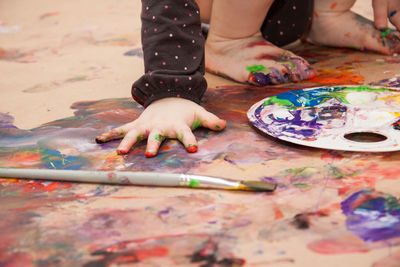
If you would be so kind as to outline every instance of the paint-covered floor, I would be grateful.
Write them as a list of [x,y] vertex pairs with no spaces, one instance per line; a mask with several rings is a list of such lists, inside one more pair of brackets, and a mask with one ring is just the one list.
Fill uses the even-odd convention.
[[[165,142],[158,157],[148,159],[143,156],[145,143],[137,145],[126,157],[115,154],[118,141],[101,145],[94,143],[94,137],[104,131],[129,121],[141,112],[141,107],[130,98],[130,85],[143,71],[140,41],[140,1],[132,0],[35,1],[18,0],[0,2],[0,167],[20,168],[153,171],[202,174],[242,179],[275,181],[279,187],[273,194],[191,189],[173,189],[0,179],[0,236],[0,266],[7,266],[318,266],[400,266],[400,165],[400,152],[384,153],[344,152],[309,148],[275,140],[256,130],[248,123],[246,112],[252,104],[266,97],[293,89],[330,84],[372,84],[399,87],[399,57],[365,53],[344,49],[320,48],[308,45],[297,45],[291,49],[310,61],[318,73],[317,77],[305,82],[276,87],[257,88],[238,84],[210,74],[206,75],[210,87],[204,98],[204,107],[229,121],[227,129],[220,133],[200,129],[195,131],[200,144],[198,153],[190,154],[176,141]],[[355,9],[371,17],[370,1],[358,3]]]

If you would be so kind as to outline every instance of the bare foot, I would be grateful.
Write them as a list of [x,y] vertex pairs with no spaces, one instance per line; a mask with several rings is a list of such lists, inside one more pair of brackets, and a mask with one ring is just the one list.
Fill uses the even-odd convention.
[[312,27],[306,41],[319,45],[354,48],[360,50],[368,50],[378,52],[384,54],[391,54],[400,52],[400,33],[397,31],[389,29],[377,30],[374,26],[373,22],[348,10],[346,11],[334,11],[316,12],[314,16]]
[[207,71],[221,75],[242,83],[248,83],[259,86],[295,82],[314,77],[316,72],[310,66],[308,62],[302,58],[297,56],[291,52],[277,47],[262,38],[260,33],[250,37],[233,39],[215,36],[208,36],[205,49],[206,53],[206,67]]

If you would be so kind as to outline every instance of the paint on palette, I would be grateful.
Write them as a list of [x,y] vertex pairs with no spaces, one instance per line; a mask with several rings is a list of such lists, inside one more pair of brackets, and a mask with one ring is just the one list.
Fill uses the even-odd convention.
[[349,230],[364,240],[368,242],[382,241],[398,237],[400,237],[400,203],[394,196],[375,191],[371,189],[364,189],[353,194],[341,203],[342,212],[346,215],[346,225]]
[[[248,112],[248,116],[253,125],[267,134],[280,139],[298,144],[315,147],[356,151],[397,151],[400,140],[393,124],[398,121],[400,116],[400,92],[394,88],[363,86],[334,86],[332,87],[320,87],[296,90],[279,94],[262,100],[254,104]],[[365,142],[359,139],[364,136]]]
[[400,79],[396,77],[395,78],[383,79],[377,82],[373,82],[368,85],[376,86],[380,86],[395,87],[400,87]]

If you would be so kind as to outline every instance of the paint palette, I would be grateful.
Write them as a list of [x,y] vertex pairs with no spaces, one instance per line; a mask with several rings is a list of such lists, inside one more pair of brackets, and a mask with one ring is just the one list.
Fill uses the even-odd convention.
[[254,126],[269,135],[283,140],[302,145],[327,149],[374,152],[396,151],[400,149],[400,90],[396,88],[371,86],[360,86],[342,85],[344,86],[319,87],[295,90],[266,98],[254,104],[247,113],[249,119]]

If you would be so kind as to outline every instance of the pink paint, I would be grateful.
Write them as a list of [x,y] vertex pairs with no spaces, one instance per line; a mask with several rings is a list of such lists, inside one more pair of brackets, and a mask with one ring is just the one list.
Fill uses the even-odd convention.
[[359,253],[364,253],[369,252],[369,249],[362,240],[355,236],[347,235],[348,236],[343,236],[336,239],[325,239],[312,242],[307,245],[308,248],[313,251],[320,254],[336,254]]

